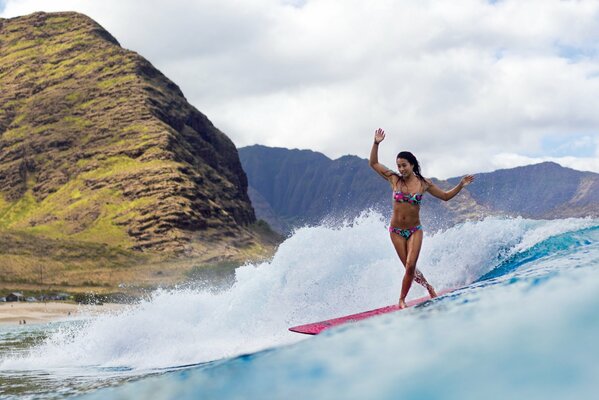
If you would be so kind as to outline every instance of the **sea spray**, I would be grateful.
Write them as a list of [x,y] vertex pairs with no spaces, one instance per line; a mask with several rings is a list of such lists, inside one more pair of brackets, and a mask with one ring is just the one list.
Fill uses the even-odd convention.
[[156,399],[233,398],[279,399],[293,397],[323,399],[337,398],[352,399],[374,398],[379,399],[481,399],[525,398],[530,399],[566,399],[593,398],[599,389],[597,361],[599,321],[595,314],[599,303],[599,223],[595,222],[594,227],[550,237],[566,241],[572,236],[582,239],[579,246],[559,254],[547,254],[543,251],[518,269],[489,282],[479,282],[426,305],[332,329],[310,340],[293,345],[231,359],[201,368],[134,383],[111,393],[103,391],[86,398],[92,399],[140,397],[151,396]]
[[[269,262],[237,268],[234,286],[223,291],[185,289],[155,292],[150,299],[114,315],[101,316],[78,324],[66,325],[41,344],[19,357],[10,357],[0,361],[0,370],[30,370],[66,368],[124,368],[140,372],[216,360],[296,342],[305,337],[286,331],[289,326],[333,317],[391,304],[397,301],[403,269],[391,244],[384,220],[379,213],[364,214],[350,223],[332,227],[324,225],[301,228],[283,243]],[[555,222],[514,219],[489,218],[482,221],[465,223],[432,235],[426,233],[418,266],[436,288],[441,289],[469,284],[494,268],[509,256],[553,235],[594,225],[592,220],[574,219]],[[409,297],[421,296],[425,292],[415,284]]]

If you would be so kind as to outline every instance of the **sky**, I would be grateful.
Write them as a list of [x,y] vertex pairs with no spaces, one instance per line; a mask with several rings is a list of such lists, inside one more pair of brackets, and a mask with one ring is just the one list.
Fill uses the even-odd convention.
[[122,46],[144,56],[181,88],[187,99],[240,147],[254,144],[319,151],[334,159],[347,154],[368,158],[375,128],[383,128],[388,136],[380,146],[379,161],[393,168],[397,152],[408,149],[418,157],[424,176],[444,178],[552,160],[570,168],[599,172],[599,1],[519,0],[488,1],[482,0],[255,0],[0,0],[0,17],[8,18],[40,11],[79,11],[94,19],[115,36]]

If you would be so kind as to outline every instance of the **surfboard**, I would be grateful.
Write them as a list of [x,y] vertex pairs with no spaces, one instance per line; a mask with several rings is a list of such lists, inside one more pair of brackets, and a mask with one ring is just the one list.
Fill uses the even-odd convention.
[[[290,331],[303,334],[314,335],[318,334],[325,330],[340,325],[360,321],[378,315],[384,314],[401,310],[398,305],[392,305],[384,307],[349,315],[313,323],[291,327],[289,329]],[[418,298],[405,302],[408,308],[425,302],[432,299],[428,296]],[[457,290],[457,289],[447,289],[439,292],[438,297]]]

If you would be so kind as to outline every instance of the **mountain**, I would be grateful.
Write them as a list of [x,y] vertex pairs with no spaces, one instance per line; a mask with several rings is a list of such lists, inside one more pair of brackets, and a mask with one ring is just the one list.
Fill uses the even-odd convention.
[[119,248],[170,254],[184,254],[210,257],[263,251],[265,243],[253,228],[256,218],[247,193],[247,180],[233,142],[212,124],[207,117],[188,103],[180,89],[139,54],[122,48],[113,36],[87,16],[73,12],[39,13],[0,21],[0,194],[0,230],[18,232],[61,240],[101,243]]
[[338,212],[357,212],[375,204],[381,199],[388,186],[383,180],[372,179],[371,172],[364,160],[354,156],[347,156],[333,161],[322,154],[308,150],[292,150],[256,145],[239,149],[240,159],[250,182],[250,187],[262,197],[258,198],[250,189],[250,194],[257,210],[270,209],[276,216],[276,221],[269,215],[259,215],[273,226],[283,225],[287,231],[292,227],[305,223],[313,223],[328,215]]
[[[590,216],[599,217],[599,174],[591,172],[585,172],[563,167],[553,162],[543,162],[543,163],[479,174],[475,185],[470,185],[468,189],[473,199],[495,211],[511,215],[520,215],[531,218],[540,218],[547,219]],[[459,182],[459,178],[449,179],[450,184],[454,185]]]
[[[239,148],[240,159],[248,177],[252,201],[256,206],[257,217],[264,219],[283,232],[289,232],[294,226],[317,223],[328,217],[351,217],[368,208],[377,210],[388,216],[391,211],[391,190],[389,184],[379,177],[368,165],[368,161],[355,156],[345,156],[333,161],[322,154],[308,150],[293,150],[256,145]],[[475,219],[490,215],[519,215],[530,218],[555,218],[591,216],[599,217],[599,174],[573,170],[548,162],[534,165],[478,174],[475,183],[462,190],[456,199],[445,202],[426,196],[422,206],[422,223],[429,229],[445,228],[468,219]],[[441,180],[433,178],[434,182],[443,189],[448,189],[456,185],[460,178]]]

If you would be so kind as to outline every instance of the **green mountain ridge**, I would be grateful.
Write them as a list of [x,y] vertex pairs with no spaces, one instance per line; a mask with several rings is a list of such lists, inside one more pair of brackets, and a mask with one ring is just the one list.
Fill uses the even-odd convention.
[[174,253],[202,254],[206,247],[205,243],[223,241],[236,246],[259,245],[259,241],[248,227],[256,221],[247,193],[247,179],[241,167],[234,144],[201,113],[189,104],[178,87],[138,54],[121,48],[116,39],[90,18],[76,13],[36,13],[27,16],[0,20],[0,127],[0,228],[20,230],[52,237],[104,243],[125,248]]

